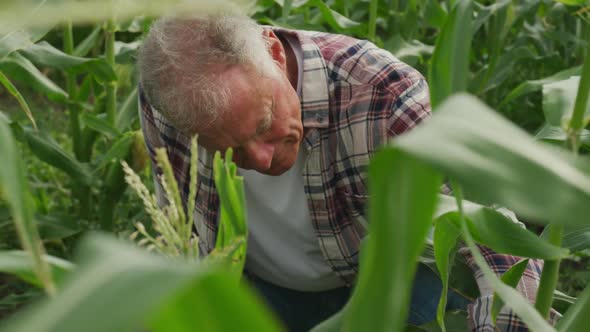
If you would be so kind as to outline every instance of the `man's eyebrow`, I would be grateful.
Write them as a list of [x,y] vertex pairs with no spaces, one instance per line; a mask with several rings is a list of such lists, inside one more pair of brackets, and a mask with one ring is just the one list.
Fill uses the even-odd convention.
[[256,135],[260,135],[263,134],[268,131],[271,127],[273,118],[274,108],[274,96],[272,99],[272,103],[270,108],[266,113],[264,117],[260,120],[257,126],[256,133]]

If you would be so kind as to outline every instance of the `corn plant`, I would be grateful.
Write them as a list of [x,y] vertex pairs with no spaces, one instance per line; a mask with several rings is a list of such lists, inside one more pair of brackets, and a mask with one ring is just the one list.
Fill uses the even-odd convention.
[[[105,140],[117,150],[106,151],[106,155],[115,160],[131,158],[131,143],[140,136],[131,134],[129,121],[124,121],[134,109],[135,92],[133,90],[121,108],[117,106],[115,98],[117,79],[114,69],[114,40],[108,37],[114,33],[112,24],[107,26],[105,33],[106,59],[83,57],[94,47],[100,44],[100,33],[92,33],[78,45],[74,45],[72,27],[71,23],[66,23],[63,29],[63,52],[43,41],[35,43],[43,34],[37,35],[30,39],[28,35],[17,35],[17,47],[10,47],[16,42],[7,35],[4,40],[0,70],[6,72],[5,85],[11,84],[8,78],[31,83],[31,87],[41,93],[46,93],[50,99],[63,105],[67,108],[70,118],[72,153],[66,151],[61,145],[51,138],[49,131],[37,130],[33,121],[33,129],[17,124],[13,124],[20,133],[17,137],[27,143],[33,153],[40,159],[71,177],[70,189],[73,195],[78,198],[77,211],[78,218],[97,222],[105,229],[112,229],[114,205],[121,197],[124,187],[120,165],[116,162],[111,164],[111,160],[92,159],[95,142]],[[66,88],[62,88],[40,72],[37,66],[63,70]],[[102,194],[97,197],[91,193],[91,188],[100,188]],[[96,201],[103,212],[97,215],[95,211]],[[20,103],[30,116],[27,105],[24,101]],[[120,127],[116,122],[115,114],[120,114]],[[95,179],[100,176],[107,180],[101,183]],[[89,99],[94,99],[95,105],[88,104]],[[108,115],[108,119],[101,118],[101,113]],[[42,10],[44,3],[41,3],[37,10]],[[79,88],[77,82],[83,82]]]
[[[139,221],[136,225],[137,231],[130,236],[133,241],[140,235],[144,238],[137,244],[147,246],[147,250],[154,250],[172,257],[183,257],[195,260],[199,258],[198,238],[193,231],[194,226],[193,215],[197,184],[197,149],[196,136],[191,142],[190,185],[187,205],[182,203],[178,186],[173,174],[165,149],[159,148],[156,152],[157,165],[162,169],[162,175],[158,178],[167,196],[162,199],[168,204],[162,208],[158,207],[158,198],[149,192],[139,177],[127,164],[123,162],[127,182],[141,198],[152,222],[152,228],[159,234],[155,236],[150,235],[145,226]],[[237,168],[232,161],[232,148],[226,152],[225,162],[218,151],[214,158],[214,169],[215,181],[221,196],[220,226],[215,249],[209,256],[210,259],[223,262],[240,277],[245,263],[247,229],[243,184],[243,179],[236,174]]]
[[[590,174],[586,154],[589,148],[587,101],[589,85],[587,5],[584,1],[387,1],[259,1],[250,13],[262,23],[314,30],[327,30],[369,39],[424,72],[431,87],[433,118],[376,155],[369,169],[369,234],[363,248],[358,282],[350,302],[338,315],[318,326],[316,330],[347,330],[404,331],[410,287],[418,259],[426,262],[440,274],[444,288],[436,321],[413,330],[465,329],[465,316],[444,313],[448,286],[477,297],[471,272],[456,254],[458,245],[467,246],[495,294],[492,317],[508,306],[534,331],[583,331],[587,325],[590,294],[588,287],[575,300],[555,291],[560,262],[571,253],[590,248],[588,241],[575,235],[588,232]],[[18,165],[5,169],[0,182],[2,197],[9,203],[25,250],[0,254],[1,268],[46,289],[50,296],[3,325],[5,331],[137,330],[142,327],[156,331],[194,330],[195,322],[204,330],[251,330],[274,331],[280,328],[260,303],[236,283],[246,253],[246,230],[241,182],[234,166],[217,155],[214,162],[216,184],[222,201],[221,222],[216,252],[209,263],[167,259],[101,235],[83,239],[75,267],[67,261],[46,255],[36,230],[27,185]],[[0,120],[1,143],[11,161],[18,161],[12,134],[28,145],[43,160],[68,174],[79,202],[78,213],[83,218],[96,202],[110,213],[95,218],[103,229],[111,229],[113,205],[124,186],[119,160],[130,160],[130,146],[142,138],[130,130],[135,110],[134,91],[116,108],[117,78],[112,66],[117,60],[117,47],[113,47],[113,31],[128,26],[149,25],[149,19],[134,19],[137,15],[187,14],[223,8],[220,2],[150,1],[122,1],[116,10],[100,1],[39,1],[32,14],[30,4],[10,3],[10,10],[0,11],[0,33],[34,14],[11,38],[0,39],[0,81],[31,122],[31,127],[12,120],[10,129]],[[31,83],[32,88],[68,109],[73,139],[72,153],[48,140],[22,93],[12,84],[19,76]],[[528,258],[545,260],[545,269],[534,307],[513,289],[521,277]],[[477,245],[525,258],[502,276],[494,275],[483,260]],[[556,327],[547,324],[547,314],[556,297],[572,303]],[[63,51],[52,50],[41,38],[57,24],[63,32]],[[490,204],[504,205],[529,223],[548,227],[540,237],[514,223],[513,214]],[[37,67],[63,70],[65,84],[61,85],[46,78]],[[79,44],[74,43],[76,24],[97,24]],[[455,198],[436,194],[444,177],[450,178]],[[188,212],[180,229],[190,245],[194,245]],[[177,217],[194,207],[183,207],[171,193]],[[97,142],[108,142],[112,147],[97,155]],[[95,184],[90,178],[107,178],[105,184]],[[196,254],[196,247],[185,246],[190,257]],[[497,113],[517,122],[522,130]]]
[[156,156],[157,163],[163,171],[160,181],[166,194],[168,205],[161,210],[158,206],[158,200],[155,195],[151,194],[142,182],[140,177],[123,161],[123,167],[126,174],[125,180],[140,197],[152,221],[153,229],[159,234],[154,237],[149,234],[142,222],[136,224],[137,231],[130,236],[133,241],[139,234],[144,238],[139,241],[139,245],[147,245],[148,250],[155,250],[173,257],[180,256],[197,260],[199,256],[198,239],[193,232],[193,215],[189,212],[194,210],[194,203],[196,195],[197,177],[196,178],[197,151],[196,138],[192,139],[191,146],[190,182],[189,201],[193,203],[188,205],[186,214],[184,210],[184,206],[181,201],[178,186],[173,175],[171,166],[166,153],[165,149],[158,149]]
[[[164,151],[159,152],[160,165],[164,168],[164,184],[169,205],[161,210],[157,203],[130,168],[125,164],[129,184],[140,193],[161,235],[155,238],[148,234],[142,226],[138,226],[140,233],[150,240],[156,251],[177,258],[172,260],[147,253],[106,235],[96,234],[84,239],[76,267],[66,261],[44,255],[43,248],[31,215],[32,209],[23,205],[29,194],[11,132],[5,119],[0,122],[0,144],[11,162],[0,175],[1,190],[11,204],[25,252],[1,252],[0,257],[0,269],[17,275],[46,289],[52,297],[45,299],[14,319],[0,326],[1,331],[103,331],[108,330],[131,331],[143,326],[153,331],[190,330],[194,327],[194,319],[198,319],[200,328],[215,331],[224,331],[244,328],[263,331],[278,331],[278,325],[253,295],[236,281],[240,276],[244,261],[246,229],[244,212],[242,180],[235,175],[236,166],[231,161],[223,162],[217,154],[215,176],[222,200],[222,235],[214,253],[204,262],[197,262],[198,251],[191,221],[187,222],[180,215],[184,215],[183,208],[179,200],[177,187]],[[192,177],[196,183],[196,140],[193,140]],[[68,274],[68,281],[63,281],[63,274]],[[109,319],[100,318],[102,311]],[[226,318],[227,313],[233,315],[231,320]],[[67,315],[57,314],[64,309]],[[122,303],[121,298],[126,298],[128,303]],[[117,315],[111,312],[117,306]],[[27,315],[35,315],[32,321]],[[55,289],[59,282],[59,292]]]

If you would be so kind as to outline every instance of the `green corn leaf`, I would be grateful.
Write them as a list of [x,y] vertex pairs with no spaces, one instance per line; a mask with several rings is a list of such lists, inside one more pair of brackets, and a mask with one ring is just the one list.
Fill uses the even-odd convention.
[[10,32],[6,32],[0,36],[0,59],[2,59],[13,52],[20,49],[28,47],[33,44],[38,40],[42,38],[50,29],[48,28],[42,28],[36,27],[31,29],[23,30],[19,30]]
[[[568,225],[564,227],[563,237],[561,246],[575,252],[576,251],[580,251],[590,249],[590,225]],[[548,225],[541,234],[541,238],[549,240],[549,229],[553,226]]]
[[[452,288],[456,293],[460,294],[466,298],[472,300],[476,298],[480,295],[479,288],[475,279],[473,272],[462,255],[454,255],[453,260],[449,262],[449,266],[452,266],[452,273],[448,274],[448,287]],[[436,264],[433,243],[428,243],[431,241],[427,241],[427,244],[425,250],[420,257],[420,263],[425,265],[442,278],[441,274]],[[445,216],[446,219],[449,216]]]
[[69,55],[57,49],[46,42],[41,42],[21,50],[22,53],[33,62],[37,64],[49,67],[68,70],[74,73],[92,73],[98,81],[103,82],[115,81],[117,77],[112,67],[103,59],[77,57]]
[[[463,311],[459,311],[455,312],[446,312],[444,319],[447,332],[464,332],[468,331],[467,320],[467,313]],[[440,332],[442,331],[436,321],[434,321],[418,326],[409,326],[404,332]]]
[[518,256],[545,259],[554,259],[567,257],[570,251],[553,245],[530,232],[513,222],[500,212],[487,208],[482,208],[481,210],[467,214],[467,224],[474,239],[477,242],[491,248],[500,253],[504,253]]
[[62,23],[68,18],[74,25],[83,24],[102,23],[112,18],[115,11],[118,20],[122,21],[140,16],[155,17],[163,15],[172,16],[176,15],[183,16],[194,14],[199,15],[237,10],[247,13],[254,8],[255,1],[251,0],[212,1],[172,1],[150,0],[129,0],[122,2],[110,2],[106,3],[102,0],[86,0],[81,2],[74,0],[64,0],[60,1],[50,1],[36,10],[34,19],[26,19],[37,6],[29,1],[21,1],[5,7],[0,13],[0,33],[6,33],[11,31],[10,26],[20,26],[24,28],[51,27]]
[[210,274],[202,277],[177,293],[172,299],[164,302],[158,310],[157,316],[149,321],[149,330],[155,332],[190,332],[195,330],[195,322],[198,322],[198,330],[213,332],[238,331],[281,331],[279,324],[263,306],[262,301],[254,297],[254,292],[244,287],[237,287],[235,279],[225,274],[214,275]]
[[50,273],[50,269],[47,263],[44,259],[45,251],[33,218],[33,206],[24,172],[24,167],[10,128],[4,119],[0,117],[0,154],[3,158],[4,162],[3,167],[0,167],[0,196],[7,202],[10,207],[13,221],[15,225],[23,249],[31,255],[33,270],[45,289],[50,294],[55,294],[55,286]]
[[[37,276],[34,269],[32,258],[28,252],[17,250],[13,250],[9,251],[0,251],[0,272],[16,275],[21,279],[29,283],[38,287],[43,287],[42,283]],[[43,259],[50,267],[53,280],[58,284],[62,281],[64,277],[74,269],[74,265],[67,261],[57,257],[47,255],[43,255]]]
[[469,73],[469,56],[471,45],[471,38],[464,37],[471,35],[473,10],[471,0],[459,0],[448,17],[437,39],[434,52],[429,67],[429,80],[431,96],[431,103],[434,109],[446,98],[452,94],[461,91],[465,91],[467,87],[467,81]]
[[102,25],[98,24],[92,31],[83,41],[76,45],[76,47],[74,50],[73,55],[79,57],[85,57],[97,44],[101,39],[103,37],[101,33],[102,31]]
[[401,36],[396,35],[385,42],[384,48],[388,50],[393,54],[399,59],[404,62],[410,64],[410,65],[417,62],[417,60],[424,56],[428,56],[432,54],[434,50],[433,46],[425,44],[418,40],[405,41]]
[[21,94],[8,78],[4,74],[1,70],[0,72],[0,82],[12,96],[16,98],[21,108],[26,115],[32,123],[36,131],[37,128],[36,123],[32,113],[26,101]]
[[[464,200],[462,203],[464,213],[467,218],[467,224],[474,239],[479,243],[492,248],[498,252],[519,256],[544,259],[554,259],[567,257],[570,252],[566,249],[551,245],[545,238],[541,238],[523,228],[513,213],[504,209],[497,210]],[[456,227],[459,227],[459,216],[456,209],[456,204],[453,204],[453,198],[445,195],[440,195],[437,214],[447,218],[449,221],[454,222]]]
[[[197,145],[198,136],[195,135],[191,140],[190,152],[191,154],[189,172],[189,191],[187,205],[187,228],[185,228],[185,233],[187,238],[190,238],[195,226],[194,214],[196,202],[196,197],[198,189],[198,143]],[[143,132],[139,131],[136,137],[135,144],[141,139],[141,151],[146,152],[145,143]],[[134,161],[140,157],[136,154],[134,157]],[[198,252],[198,243],[196,248]],[[147,160],[147,153],[145,153],[146,157]],[[140,136],[140,139],[137,137]]]
[[120,132],[107,121],[104,116],[91,114],[92,113],[83,113],[80,118],[81,122],[88,127],[98,132],[111,139],[120,135]]
[[[511,287],[516,288],[527,266],[529,261],[528,259],[524,259],[515,264],[501,276],[501,280],[506,284]],[[492,305],[492,312],[491,310],[492,321],[495,324],[497,317],[501,310],[504,305],[504,303],[500,297],[495,293],[494,293]]]
[[113,163],[124,159],[128,155],[134,140],[135,134],[134,132],[127,132],[119,137],[113,144],[107,152],[100,157],[97,161],[96,165],[93,170],[93,173],[96,174],[106,166]]
[[557,322],[557,330],[561,332],[580,331],[585,331],[590,325],[590,315],[588,315],[590,308],[590,287],[587,286],[580,296],[575,304],[571,306],[561,319]]
[[[103,230],[109,231],[113,231],[115,210],[116,205],[121,199],[127,187],[127,183],[125,181],[125,174],[121,163],[111,163],[106,170],[103,184],[104,184],[99,207],[100,211],[102,212],[99,216],[99,222]],[[130,148],[127,153],[131,153]],[[127,160],[127,156],[122,158]]]
[[437,309],[436,319],[443,332],[446,331],[444,322],[447,303],[447,298],[449,283],[449,276],[456,251],[457,241],[460,235],[460,230],[458,226],[446,217],[448,214],[438,217],[435,224],[434,239],[434,250],[437,268],[440,274],[440,277],[442,281],[442,290]]
[[[92,92],[92,88],[94,80],[91,75],[86,75],[78,87],[78,90],[75,97],[75,101],[81,104],[87,102]],[[100,100],[100,96],[98,99]],[[92,109],[95,111],[97,110]]]
[[505,284],[498,278],[487,264],[484,258],[477,247],[474,240],[471,235],[465,217],[464,219],[462,204],[463,199],[460,187],[453,186],[454,192],[459,208],[461,231],[464,239],[471,253],[474,260],[482,272],[487,281],[502,300],[510,306],[513,310],[524,322],[528,327],[534,331],[544,331],[551,332],[556,330],[547,323],[534,307],[521,294],[511,287]]
[[497,1],[487,6],[482,6],[477,12],[477,16],[473,23],[473,28],[472,33],[476,33],[485,23],[490,21],[490,17],[497,14],[500,11],[504,10],[512,2],[508,0],[500,0],[502,1]]
[[214,161],[215,169],[215,178],[216,186],[220,192],[220,196],[221,204],[226,206],[228,221],[234,230],[233,234],[240,235],[245,235],[247,231],[245,210],[245,197],[243,191],[243,178],[236,175],[235,165],[232,161],[232,151],[230,148],[226,153],[224,160],[222,161],[219,154],[216,153]]
[[86,165],[79,162],[72,156],[64,150],[61,146],[45,133],[41,132],[37,133],[27,128],[23,131],[25,139],[31,150],[39,159],[61,170],[66,174],[79,183],[86,185],[91,185],[94,180]]
[[[110,237],[96,234],[82,242],[75,271],[64,284],[59,294],[50,300],[45,299],[23,310],[0,328],[1,332],[76,332],[133,331],[144,330],[151,320],[157,317],[167,319],[174,326],[191,326],[193,331],[196,324],[229,331],[239,331],[245,328],[250,331],[278,331],[261,304],[234,282],[226,282],[231,277],[213,264],[197,264],[187,261],[178,261],[147,253],[132,245]],[[168,309],[184,306],[184,314],[174,312],[167,315]],[[220,331],[216,329],[205,329],[209,331]]]
[[[543,109],[546,120],[551,126],[563,126],[570,122],[573,112],[577,93],[580,80],[580,76],[573,76],[567,79],[543,85]],[[590,118],[590,107],[585,110],[583,117],[587,123]]]
[[129,130],[132,125],[138,118],[137,109],[138,111],[138,105],[137,88],[136,86],[126,98],[118,113],[117,112],[116,126],[119,131]]
[[431,120],[407,134],[396,139],[394,144],[410,154],[434,166],[462,184],[470,198],[487,204],[498,203],[533,221],[541,223],[587,224],[586,216],[590,215],[590,164],[581,156],[574,160],[570,155],[536,142],[527,134],[500,116],[476,99],[466,95],[459,95],[451,98],[441,106]]
[[490,73],[486,70],[482,70],[480,77],[475,77],[470,84],[473,85],[480,86],[485,79],[485,86],[482,86],[480,93],[484,93],[497,88],[501,87],[506,80],[510,79],[513,74],[512,67],[518,65],[523,61],[534,61],[536,57],[534,50],[531,46],[523,46],[519,47],[516,47],[506,51],[498,55],[497,63],[494,68],[493,72]]
[[376,154],[369,167],[369,186],[372,198],[369,202],[370,235],[362,257],[358,281],[350,302],[350,306],[345,313],[343,331],[402,331],[405,325],[412,282],[418,257],[423,248],[428,230],[431,224],[441,180],[440,176],[422,163],[404,152],[393,149],[386,149]]
[[441,5],[440,1],[427,1],[424,14],[426,20],[428,24],[436,28],[442,28],[448,17],[448,15]]
[[[243,178],[236,174],[237,169],[235,163],[232,162],[232,150],[231,148],[226,151],[224,160],[221,159],[221,154],[216,151],[213,163],[215,184],[220,198],[220,219],[216,242],[216,251],[222,250],[227,247],[232,245],[237,240],[241,238],[247,238],[248,231],[247,226],[247,220]],[[246,254],[246,243],[242,244],[231,258],[237,264],[231,264],[235,267],[235,271],[239,271],[238,275],[241,275],[245,262]]]
[[453,264],[452,272],[449,277],[449,287],[466,298],[473,300],[479,296],[480,296],[480,292],[472,270],[469,266],[464,257],[460,255],[456,255]]
[[587,1],[585,0],[554,0],[561,3],[562,3],[566,5],[575,6],[579,6],[587,4]]
[[134,33],[138,33],[147,32],[150,26],[154,19],[154,18],[143,16],[137,16],[125,22],[118,23],[117,31],[122,31]]
[[533,92],[542,90],[543,85],[563,80],[575,75],[580,75],[582,67],[578,66],[573,68],[566,69],[548,77],[542,79],[525,81],[519,85],[514,89],[503,99],[498,108],[502,108],[506,104],[523,95]]
[[0,68],[7,76],[28,86],[46,96],[53,101],[61,103],[66,103],[68,98],[68,94],[56,84],[39,71],[30,61],[17,52],[15,52],[0,61]]
[[45,215],[37,214],[35,218],[37,220],[37,224],[42,240],[59,240],[81,233],[87,226],[79,219],[73,216],[62,213],[52,212],[51,214]]
[[339,332],[343,330],[342,328],[344,320],[344,316],[347,311],[347,306],[346,306],[335,314],[326,320],[315,326],[310,332]]
[[331,9],[324,1],[314,0],[310,0],[307,5],[312,5],[318,8],[320,11],[324,20],[336,31],[340,31],[340,32],[358,27],[362,24],[352,20]]
[[141,42],[139,40],[127,43],[119,41],[115,41],[115,57],[116,63],[123,64],[135,64],[136,54]]
[[[536,139],[550,142],[559,143],[567,142],[568,138],[565,130],[561,127],[553,126],[547,122],[535,135]],[[580,141],[582,145],[586,147],[590,147],[590,130],[584,129],[580,131]]]
[[556,289],[555,288],[553,297],[555,301],[560,301],[565,302],[571,305],[572,304],[576,303],[577,299],[577,298],[570,296]]
[[[57,22],[43,26],[33,26],[27,27],[27,24],[34,22],[43,14],[42,12],[47,4],[47,0],[34,0],[32,1],[27,1],[27,10],[20,13],[18,17],[12,17],[11,20],[14,20],[12,24],[6,20],[0,19],[1,24],[0,27],[0,60],[15,51],[32,45],[46,35],[54,24],[59,23]],[[2,14],[11,15],[3,7],[1,13]]]

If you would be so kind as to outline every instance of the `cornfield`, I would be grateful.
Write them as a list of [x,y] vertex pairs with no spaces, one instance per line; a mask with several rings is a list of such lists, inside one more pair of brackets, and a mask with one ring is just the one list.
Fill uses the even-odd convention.
[[[229,8],[243,11],[262,24],[297,29],[334,32],[369,40],[420,71],[429,81],[433,118],[394,140],[374,156],[369,169],[369,235],[363,249],[359,277],[350,301],[341,312],[316,327],[313,331],[466,331],[464,312],[444,313],[449,286],[477,298],[477,287],[457,254],[458,244],[467,246],[494,292],[494,315],[506,305],[534,331],[585,331],[590,324],[589,252],[590,248],[590,142],[588,97],[590,90],[590,2],[582,0],[437,0],[296,0],[222,1],[90,0],[4,0],[0,7],[0,151],[0,273],[0,331],[280,331],[284,328],[252,290],[240,282],[246,251],[247,227],[242,178],[237,175],[231,149],[215,155],[215,180],[221,199],[220,233],[214,253],[200,259],[190,206],[184,208],[164,151],[158,152],[158,163],[163,169],[168,205],[161,208],[153,195],[152,174],[138,118],[136,54],[153,21],[162,16],[212,13]],[[419,261],[438,272],[444,286],[436,321],[422,326],[406,325],[411,284]],[[514,289],[529,258],[545,261],[536,303],[532,304]],[[494,274],[483,258],[477,244],[524,259],[500,277]],[[564,315],[553,328],[546,320],[552,306]],[[193,144],[191,183],[196,187],[196,143]],[[513,211],[528,227],[519,227],[500,206]],[[443,183],[452,189],[452,196],[438,194]]]

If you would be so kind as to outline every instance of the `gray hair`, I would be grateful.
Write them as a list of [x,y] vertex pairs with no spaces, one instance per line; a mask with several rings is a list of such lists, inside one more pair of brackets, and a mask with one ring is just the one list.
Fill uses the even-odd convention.
[[274,78],[278,77],[278,71],[268,51],[267,41],[262,34],[262,28],[246,16],[221,14],[200,17],[182,18],[163,18],[154,23],[139,52],[138,59],[138,66],[140,77],[140,83],[147,99],[153,107],[161,113],[178,129],[184,132],[190,132],[204,129],[218,119],[223,112],[227,111],[231,92],[218,78],[221,68],[230,65],[243,65],[256,71],[259,75]]

